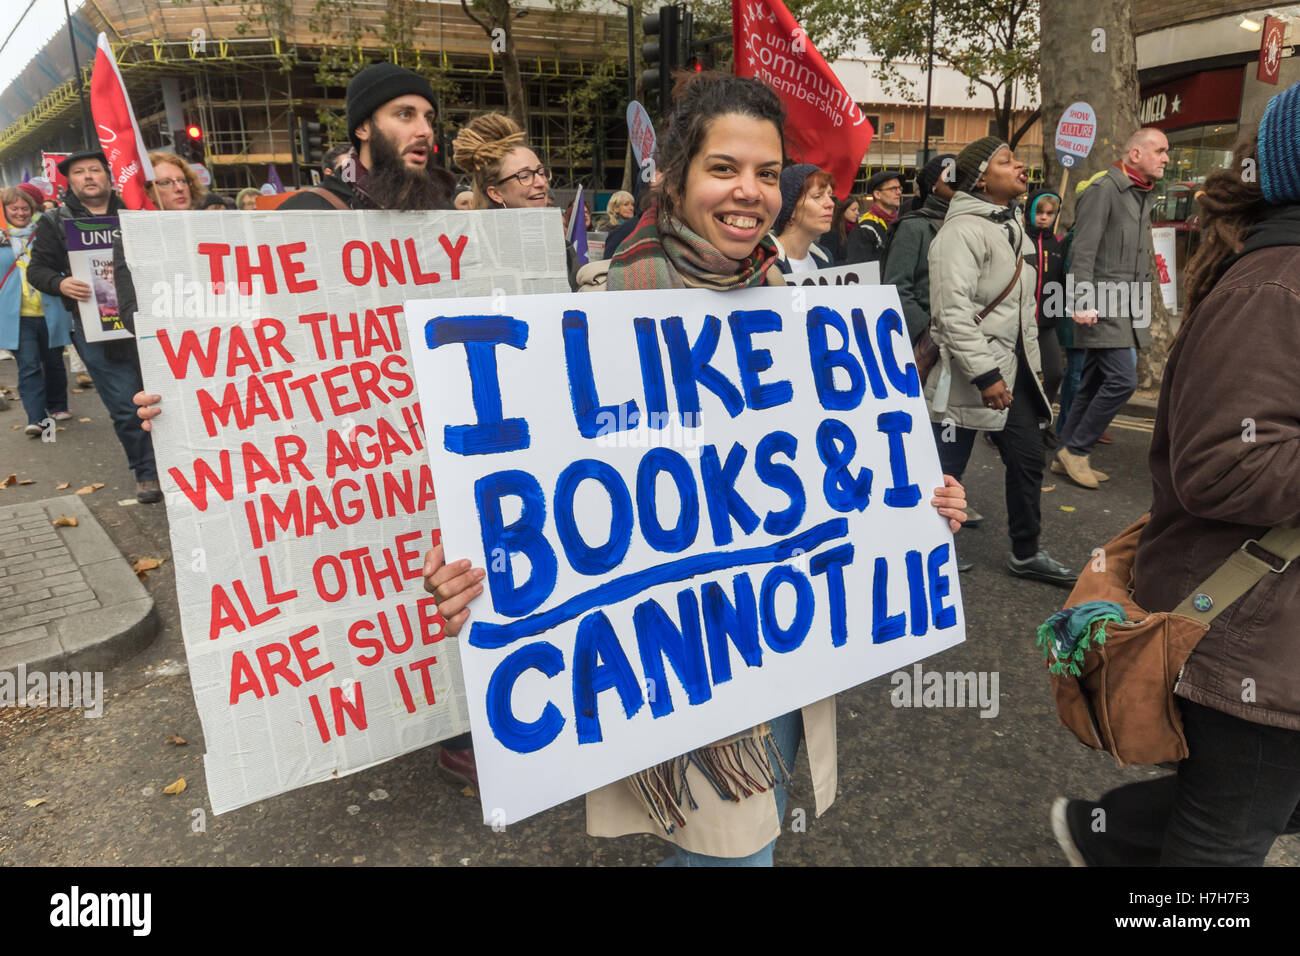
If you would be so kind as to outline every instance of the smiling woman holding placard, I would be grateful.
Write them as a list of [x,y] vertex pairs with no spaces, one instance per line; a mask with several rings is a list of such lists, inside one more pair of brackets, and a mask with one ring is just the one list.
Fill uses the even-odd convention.
[[[660,152],[663,177],[637,227],[610,264],[607,288],[617,291],[693,288],[724,292],[786,283],[775,266],[776,249],[767,233],[781,208],[779,180],[783,158],[783,111],[774,94],[760,82],[716,74],[697,74],[680,82]],[[785,786],[801,739],[807,739],[818,812],[825,810],[834,799],[836,776],[834,699],[828,698],[684,755],[588,794],[588,831],[596,836],[613,836],[645,832],[660,835],[678,848],[668,865],[769,866],[785,807]],[[472,600],[482,593],[485,571],[462,559],[445,565],[440,546],[428,553],[425,568],[426,589],[435,595],[451,636],[467,625]],[[964,516],[964,491],[954,479],[930,501],[956,530]]]

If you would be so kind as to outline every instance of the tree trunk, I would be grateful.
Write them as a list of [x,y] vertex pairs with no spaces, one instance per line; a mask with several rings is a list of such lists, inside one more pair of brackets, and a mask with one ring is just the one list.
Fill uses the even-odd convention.
[[506,50],[501,56],[502,75],[506,94],[508,115],[527,133],[528,127],[526,109],[527,102],[522,82],[518,58],[515,52],[512,36],[508,30],[506,42]]
[[[1097,114],[1098,130],[1090,156],[1068,171],[1058,229],[1074,222],[1075,186],[1122,158],[1121,151],[1129,136],[1140,127],[1136,47],[1132,15],[1132,0],[1091,0],[1088,15],[1081,20],[1076,0],[1040,0],[1040,38],[1043,137],[1046,183],[1059,189],[1063,172],[1052,147],[1056,126],[1066,107],[1077,100],[1089,103]],[[1139,388],[1157,387],[1168,355],[1171,323],[1154,279],[1151,292],[1151,349],[1139,353]]]

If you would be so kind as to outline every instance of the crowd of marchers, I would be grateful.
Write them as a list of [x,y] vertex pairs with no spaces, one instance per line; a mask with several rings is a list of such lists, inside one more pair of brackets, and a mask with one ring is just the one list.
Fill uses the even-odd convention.
[[[859,197],[820,168],[787,158],[783,106],[763,83],[708,72],[681,77],[658,139],[653,178],[613,197],[598,222],[586,206],[565,213],[604,233],[603,257],[590,262],[566,239],[569,281],[574,292],[686,288],[725,291],[786,284],[792,274],[872,261],[900,295],[945,480],[930,502],[960,536],[980,523],[959,482],[981,432],[1004,463],[1009,545],[1005,573],[1070,588],[1077,575],[1042,546],[1041,491],[1045,469],[1095,491],[1108,480],[1091,456],[1136,387],[1136,351],[1148,345],[1148,312],[1098,308],[1091,297],[1052,307],[1052,290],[1150,283],[1150,212],[1169,146],[1159,129],[1135,129],[1109,168],[1077,185],[1073,223],[1061,223],[1062,196],[1046,188],[1030,191],[1025,166],[1007,143],[991,135],[923,165],[907,197],[903,172],[877,172]],[[1300,87],[1275,96],[1258,130],[1238,148],[1235,166],[1210,175],[1201,194],[1203,243],[1187,270],[1188,308],[1164,377],[1151,454],[1152,517],[1143,535],[1135,598],[1149,610],[1167,610],[1246,539],[1269,527],[1300,525],[1300,415],[1300,385],[1287,364],[1300,344]],[[1300,574],[1286,566],[1236,613],[1220,616],[1194,654],[1177,692],[1192,752],[1175,774],[1108,793],[1099,803],[1060,800],[1051,815],[1056,837],[1072,863],[1260,863],[1276,835],[1300,827],[1300,654],[1293,637],[1300,610]],[[70,274],[64,224],[120,210],[103,153],[90,147],[63,160],[69,189],[51,208],[32,187],[4,189],[5,243],[0,253],[0,346],[16,353],[29,434],[68,414],[62,347],[72,344],[110,413],[143,502],[161,499],[149,430],[160,400],[144,392],[133,341],[87,342],[76,307],[91,290]],[[358,72],[346,92],[349,143],[327,153],[322,184],[290,195],[280,210],[489,210],[553,205],[550,169],[512,119],[492,112],[469,121],[455,136],[452,161],[462,178],[434,164],[435,97],[426,79],[389,63]],[[800,747],[806,747],[819,816],[838,789],[834,699],[782,714],[658,769],[677,785],[649,789],[643,773],[587,795],[588,831],[601,837],[654,832],[672,846],[667,865],[770,865],[785,810],[786,785]],[[425,581],[452,636],[461,632],[483,590],[484,571],[438,547],[425,556]],[[148,192],[160,214],[205,207],[205,191],[180,157],[157,151]],[[1226,663],[1283,675],[1283,690],[1243,706],[1223,677]],[[473,742],[468,734],[441,746],[438,767],[458,781],[477,787]],[[114,277],[123,321],[131,329],[137,297],[118,242]],[[740,778],[715,772],[722,751],[748,754]],[[1099,833],[1088,824],[1099,806],[1121,824]],[[1259,423],[1248,444],[1240,438],[1243,417]]]

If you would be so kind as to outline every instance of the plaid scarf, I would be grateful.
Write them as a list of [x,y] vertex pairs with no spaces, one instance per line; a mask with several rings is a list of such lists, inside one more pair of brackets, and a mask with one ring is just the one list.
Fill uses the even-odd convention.
[[771,236],[765,236],[747,258],[739,263],[729,258],[679,220],[671,219],[660,220],[660,203],[657,197],[652,200],[633,231],[621,245],[609,267],[607,285],[609,290],[643,290],[673,288],[705,288],[720,291],[763,285],[769,268],[778,256]]
[[[773,237],[765,235],[746,259],[737,263],[678,220],[667,218],[661,224],[659,199],[654,197],[631,234],[623,242],[608,268],[606,288],[613,291],[682,288],[703,288],[717,291],[785,284],[784,278],[772,267],[778,255]],[[693,765],[719,797],[731,803],[770,790],[779,783],[791,777],[772,738],[770,724],[766,723],[664,762],[626,778],[626,782],[649,815],[668,835],[687,824],[688,814],[699,806],[690,788],[686,773]]]

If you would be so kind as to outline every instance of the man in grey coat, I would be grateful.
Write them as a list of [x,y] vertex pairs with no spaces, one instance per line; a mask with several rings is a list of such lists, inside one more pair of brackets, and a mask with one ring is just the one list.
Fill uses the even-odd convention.
[[1091,468],[1089,457],[1096,442],[1137,388],[1135,349],[1149,345],[1150,299],[1150,214],[1154,201],[1154,183],[1161,178],[1168,161],[1168,141],[1160,129],[1142,128],[1125,143],[1124,159],[1087,183],[1077,202],[1066,295],[1067,307],[1073,309],[1076,347],[1086,349],[1080,386],[1060,434],[1056,470],[1062,470],[1075,484],[1092,489],[1099,487],[1098,475]]

